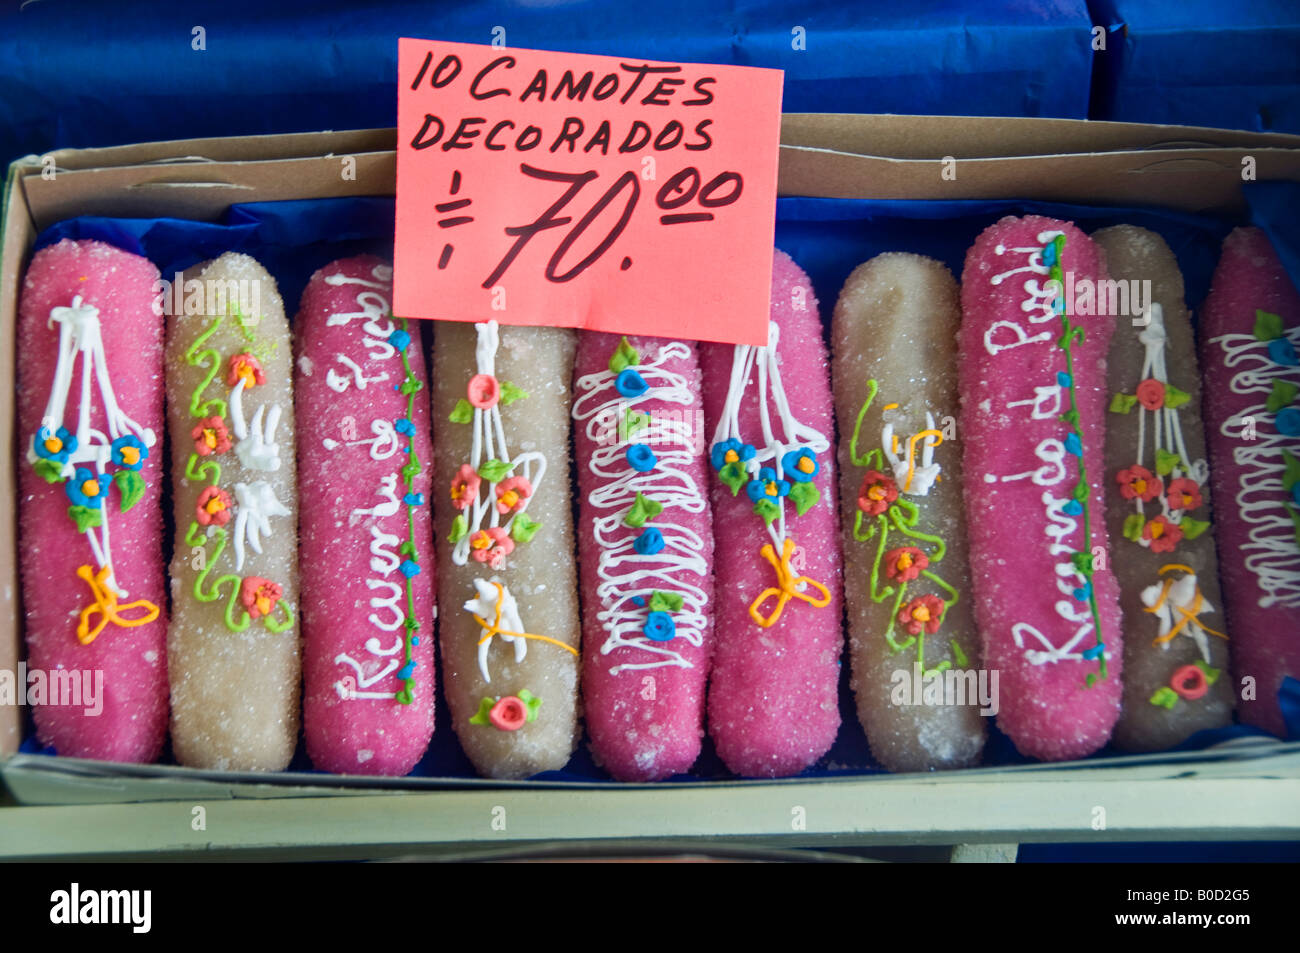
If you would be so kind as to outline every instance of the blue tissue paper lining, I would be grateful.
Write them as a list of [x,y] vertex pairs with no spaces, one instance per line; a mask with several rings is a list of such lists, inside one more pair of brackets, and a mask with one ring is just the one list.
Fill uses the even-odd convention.
[[[1161,233],[1177,257],[1185,278],[1187,305],[1196,310],[1206,295],[1223,239],[1237,222],[1158,209],[1101,207],[1018,200],[911,201],[790,198],[778,199],[776,242],[810,274],[826,323],[843,281],[857,264],[885,251],[906,251],[938,258],[960,277],[966,251],[983,229],[1005,215],[1039,214],[1074,221],[1087,232],[1114,224],[1133,224]],[[37,249],[66,238],[101,240],[151,259],[166,278],[198,262],[232,250],[254,256],[276,277],[290,316],[312,272],[338,258],[367,252],[391,257],[394,209],[392,197],[253,203],[232,206],[221,224],[172,219],[126,219],[83,217],[57,223],[39,234]],[[857,719],[846,663],[840,675],[841,728],[833,748],[803,776],[818,777],[879,773]],[[1252,222],[1268,230],[1295,279],[1300,276],[1300,234],[1288,214],[1297,186],[1272,183],[1248,189]],[[431,748],[411,775],[420,777],[475,777],[473,768],[456,741],[442,691],[437,692],[436,729]],[[541,774],[536,779],[576,782],[609,781],[583,743],[563,771]],[[1029,762],[991,723],[984,765],[1020,764]],[[1300,682],[1287,678],[1279,695],[1290,739],[1300,739]],[[691,773],[675,780],[723,780],[731,778],[706,736],[703,754]],[[1264,734],[1251,726],[1233,725],[1195,735],[1177,750],[1197,750],[1233,737]],[[22,751],[53,753],[36,742],[29,718]],[[301,742],[290,771],[313,771]],[[1108,747],[1093,758],[1121,754]]]

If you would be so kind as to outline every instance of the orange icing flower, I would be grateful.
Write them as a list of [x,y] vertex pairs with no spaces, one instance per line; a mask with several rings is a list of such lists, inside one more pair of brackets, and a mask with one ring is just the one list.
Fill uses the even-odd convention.
[[858,507],[868,515],[879,515],[885,512],[889,505],[898,498],[898,489],[893,479],[875,470],[870,470],[865,474],[858,498]]
[[515,546],[514,542],[502,527],[493,527],[485,530],[478,530],[470,536],[470,554],[475,561],[487,563],[492,569],[501,569],[506,556],[512,552]]
[[1116,477],[1122,498],[1130,500],[1139,498],[1144,502],[1149,502],[1161,494],[1163,487],[1162,481],[1143,466],[1135,465],[1117,473]]
[[1203,505],[1203,499],[1200,488],[1195,481],[1187,478],[1179,478],[1172,481],[1168,487],[1167,496],[1169,506],[1171,510],[1193,510]]
[[265,384],[266,380],[265,374],[260,363],[252,354],[245,352],[231,357],[226,382],[228,386],[235,387],[241,378],[245,381],[245,390]]
[[1160,409],[1164,404],[1166,393],[1164,384],[1153,378],[1148,378],[1139,383],[1136,389],[1136,397],[1145,409],[1152,411]]
[[919,635],[923,630],[929,634],[937,633],[945,608],[943,601],[934,595],[928,594],[914,598],[899,612],[898,621],[910,635]]
[[907,546],[890,550],[884,554],[884,560],[887,577],[892,581],[907,582],[918,578],[921,572],[929,566],[929,560],[925,553],[917,547]]
[[261,577],[249,576],[241,582],[240,599],[252,619],[270,615],[278,601],[284,593],[280,585]]
[[519,476],[512,476],[499,483],[496,488],[498,514],[505,515],[514,512],[530,497],[533,491],[531,484],[526,478]]
[[232,443],[228,429],[220,416],[211,416],[201,420],[197,426],[191,431],[191,436],[195,443],[195,451],[201,456],[225,453],[231,449]]
[[1150,549],[1154,552],[1163,553],[1172,552],[1177,544],[1183,537],[1183,530],[1176,524],[1168,520],[1164,515],[1160,515],[1147,522],[1143,529],[1143,537],[1150,541]]
[[196,506],[196,518],[200,524],[206,526],[211,525],[224,526],[230,521],[232,500],[227,492],[215,486],[209,486],[201,493]]
[[467,396],[471,405],[480,409],[488,409],[496,405],[500,398],[500,385],[494,376],[486,374],[476,374],[468,381]]
[[450,492],[452,504],[457,510],[464,510],[470,506],[478,495],[481,479],[473,467],[469,464],[463,464],[459,469],[455,478],[452,483]]

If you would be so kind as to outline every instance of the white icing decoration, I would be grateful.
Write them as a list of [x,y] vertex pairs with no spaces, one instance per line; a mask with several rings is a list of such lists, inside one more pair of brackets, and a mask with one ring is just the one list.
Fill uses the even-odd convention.
[[390,473],[381,478],[380,486],[374,493],[385,500],[369,508],[355,508],[351,511],[350,522],[354,526],[358,521],[367,517],[385,518],[393,516],[399,512],[401,505],[401,500],[397,493],[398,474]]
[[[523,452],[511,457],[505,437],[500,401],[486,410],[479,408],[474,409],[470,465],[477,471],[486,460],[504,460],[512,465],[509,476],[521,476],[528,480],[533,492],[518,505],[503,525],[497,509],[496,483],[482,480],[476,496],[467,509],[468,531],[455,545],[452,551],[453,563],[464,566],[469,561],[471,540],[475,533],[487,527],[502,527],[508,534],[517,516],[526,511],[544,478],[547,464],[545,455],[536,451]],[[476,324],[476,374],[495,377],[495,359],[499,344],[499,329],[496,321]],[[503,563],[491,567],[497,569],[505,568]]]
[[359,365],[345,354],[336,354],[336,361],[344,365],[352,374],[351,378],[340,374],[334,368],[330,368],[327,373],[327,385],[337,393],[345,393],[350,385],[354,384],[358,390],[365,390],[369,384],[383,382],[389,380],[388,372],[382,372],[378,376],[367,378]]
[[289,516],[292,512],[277,500],[273,486],[263,480],[250,484],[239,482],[234,487],[238,507],[234,532],[234,544],[236,556],[236,572],[242,571],[245,558],[245,542],[257,553],[262,554],[261,535],[271,536],[270,516]]
[[[77,294],[69,307],[52,307],[46,327],[59,324],[59,340],[54,377],[42,421],[42,427],[53,433],[63,426],[68,396],[71,390],[77,357],[81,355],[79,418],[73,434],[78,444],[62,468],[61,475],[74,480],[77,464],[88,464],[98,479],[111,461],[111,443],[120,437],[132,432],[149,449],[158,441],[152,429],[142,426],[127,415],[118,405],[106,361],[98,309]],[[101,506],[101,525],[97,528],[88,528],[85,533],[98,568],[109,567],[108,585],[120,599],[128,595],[112,570],[109,507],[106,503]],[[91,378],[97,386],[106,417],[107,434],[91,426]],[[34,449],[35,433],[28,442],[27,460],[34,463],[39,458]]]
[[1063,442],[1055,438],[1046,438],[1035,447],[1035,455],[1044,462],[1044,466],[1028,471],[999,477],[992,474],[985,474],[985,483],[1012,482],[1028,478],[1035,484],[1041,486],[1053,486],[1061,482],[1066,476],[1065,460],[1066,452]]
[[386,547],[395,547],[400,545],[400,538],[396,535],[384,532],[378,525],[371,525],[370,530],[373,537],[369,549],[372,556],[370,563],[371,570],[385,577],[398,569],[402,560],[401,557]]
[[[640,398],[628,399],[617,393],[615,373],[607,369],[578,379],[572,415],[597,447],[588,464],[589,471],[602,482],[587,498],[593,509],[607,511],[593,520],[593,541],[599,550],[597,595],[601,608],[597,616],[608,635],[600,650],[605,656],[620,648],[635,648],[646,660],[612,666],[609,674],[671,666],[691,669],[692,663],[671,647],[679,638],[698,648],[708,627],[706,592],[680,577],[688,571],[706,579],[710,571],[703,540],[690,528],[655,517],[651,524],[662,533],[666,547],[656,555],[641,555],[634,550],[636,535],[622,524],[639,491],[648,499],[692,514],[706,511],[704,492],[688,471],[697,456],[696,435],[686,414],[652,414],[647,425],[622,442],[608,440],[606,429],[609,419],[622,419],[623,409],[651,399],[690,408],[696,401],[686,377],[662,368],[667,361],[691,358],[691,349],[679,342],[663,344],[653,360],[644,360],[634,368],[650,386]],[[648,608],[632,604],[637,596],[648,603],[656,590],[676,593],[684,599],[681,610],[672,613],[676,635],[670,642],[655,642],[643,634]],[[626,460],[627,446],[640,442],[652,447],[658,463],[645,473],[634,470]]]
[[[920,464],[915,464],[912,439],[900,440],[900,446],[909,446],[909,452],[901,457],[894,449],[894,423],[890,419],[882,428],[881,443],[882,449],[892,469],[895,481],[900,492],[912,496],[927,496],[942,468],[933,462],[934,448],[943,441],[933,435],[927,435],[919,441],[922,447],[922,459]],[[927,410],[925,430],[935,430],[933,414]],[[909,482],[909,468],[912,472]]]
[[392,614],[392,621],[382,621],[375,612],[369,614],[368,619],[372,624],[386,632],[396,631],[402,628],[406,617],[399,603],[404,594],[402,586],[396,582],[368,578],[365,583],[370,590],[386,589],[390,595],[385,597],[377,596],[370,598],[369,605],[375,609],[388,609]]
[[253,418],[250,430],[244,419],[242,397],[246,384],[246,378],[241,376],[235,387],[231,390],[229,406],[234,434],[237,440],[234,451],[246,469],[267,472],[279,471],[281,464],[278,445],[273,438],[282,414],[279,403],[272,404],[268,414],[265,405],[259,406]]
[[478,646],[478,666],[485,682],[491,681],[488,663],[488,653],[493,640],[499,637],[505,642],[514,644],[515,663],[521,663],[527,656],[527,639],[521,636],[506,635],[505,631],[522,633],[526,631],[521,620],[516,599],[509,589],[496,575],[489,580],[474,578],[473,583],[478,597],[463,604],[464,610],[490,622],[495,621],[498,596],[497,586],[500,586],[501,615],[500,624],[501,631],[483,640]]
[[[1262,399],[1254,404],[1224,422],[1219,432],[1241,445],[1233,448],[1233,460],[1246,470],[1240,475],[1235,500],[1243,522],[1250,524],[1249,541],[1242,546],[1245,567],[1254,574],[1261,593],[1257,603],[1265,609],[1277,605],[1292,608],[1300,606],[1300,551],[1281,478],[1284,471],[1283,448],[1300,455],[1297,438],[1256,430],[1255,440],[1242,440],[1243,418],[1252,418],[1256,425],[1273,421],[1275,415],[1268,411],[1265,402],[1275,380],[1288,380],[1300,386],[1300,368],[1284,366],[1272,360],[1267,351],[1268,342],[1257,340],[1253,334],[1225,334],[1210,340],[1223,350],[1225,367],[1245,366],[1231,379],[1230,388],[1235,394],[1256,394]],[[1300,351],[1300,326],[1285,330],[1285,337]]]
[[377,418],[371,422],[370,429],[375,436],[342,443],[331,438],[324,438],[322,442],[327,450],[333,450],[343,446],[357,446],[368,445],[370,458],[377,461],[386,460],[399,450],[402,440],[395,430],[392,422],[384,418]]
[[[1171,584],[1166,599],[1154,613],[1158,623],[1158,638],[1166,637],[1175,624],[1191,613],[1196,603],[1199,582],[1194,574],[1186,573]],[[1195,615],[1188,619],[1179,631],[1194,640],[1205,663],[1209,664],[1211,660],[1207,631],[1200,623],[1197,616],[1215,611],[1215,607],[1203,598]],[[1163,586],[1160,582],[1142,589],[1140,599],[1149,608],[1159,602]],[[1171,644],[1172,640],[1160,643],[1162,648],[1167,651]],[[1175,617],[1174,609],[1186,610]]]

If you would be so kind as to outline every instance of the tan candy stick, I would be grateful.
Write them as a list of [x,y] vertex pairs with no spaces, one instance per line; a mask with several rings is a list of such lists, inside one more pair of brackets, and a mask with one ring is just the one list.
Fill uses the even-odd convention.
[[1174,255],[1158,234],[1129,225],[1098,230],[1092,237],[1106,252],[1110,277],[1128,293],[1129,305],[1118,316],[1107,363],[1110,400],[1106,436],[1107,527],[1113,540],[1111,568],[1120,584],[1125,638],[1123,701],[1113,741],[1125,750],[1152,751],[1175,746],[1197,731],[1230,722],[1234,696],[1227,666],[1229,650],[1210,515],[1204,427],[1201,415],[1201,382],[1189,312],[1185,306],[1183,280]]
[[432,404],[435,454],[434,505],[437,542],[439,632],[445,690],[459,742],[481,774],[499,778],[521,778],[565,766],[576,744],[579,625],[570,486],[570,389],[575,337],[570,330],[442,322],[434,325]]
[[[937,261],[912,254],[892,253],[878,256],[854,270],[841,292],[833,318],[833,378],[839,433],[842,514],[845,536],[845,585],[854,686],[860,718],[875,756],[890,771],[919,771],[966,766],[978,761],[986,736],[980,701],[979,644],[970,599],[960,451],[953,425],[958,409],[955,336],[960,322],[958,287],[948,270]],[[983,686],[989,710],[996,685],[985,676]]]
[[275,282],[262,266],[246,255],[229,253],[187,272],[183,294],[174,292],[168,299],[167,388],[176,520],[176,547],[171,570],[174,604],[168,636],[174,754],[183,765],[235,770],[281,770],[289,764],[298,738],[300,666],[297,615],[297,510],[290,332]]

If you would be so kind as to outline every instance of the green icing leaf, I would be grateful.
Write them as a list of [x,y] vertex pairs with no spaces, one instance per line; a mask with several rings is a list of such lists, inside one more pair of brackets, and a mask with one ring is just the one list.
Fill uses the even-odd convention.
[[1127,517],[1124,522],[1122,532],[1124,537],[1132,541],[1136,541],[1140,539],[1145,525],[1145,520],[1142,514],[1134,513]]
[[542,524],[529,518],[526,513],[517,513],[512,520],[510,535],[518,543],[528,543],[540,528]]
[[958,668],[965,668],[968,664],[969,660],[956,639],[951,639],[950,644],[953,651],[954,659]]
[[1133,394],[1117,393],[1113,395],[1109,408],[1111,413],[1128,414],[1137,403],[1137,397]]
[[1086,481],[1081,479],[1073,489],[1071,495],[1073,500],[1083,503],[1090,497],[1090,489]]
[[121,494],[120,507],[122,512],[128,512],[142,497],[146,488],[145,482],[138,472],[127,469],[116,471],[113,478]]
[[453,546],[456,544],[468,534],[468,526],[466,518],[463,514],[458,514],[454,519],[448,535],[448,540]]
[[477,713],[469,719],[469,724],[482,725],[490,724],[489,714],[495,703],[492,698],[485,697],[481,700],[479,709]]
[[449,416],[450,422],[462,424],[467,424],[472,422],[473,418],[473,407],[466,398],[460,398]]
[[662,611],[675,612],[680,611],[683,605],[683,598],[682,594],[656,590],[652,595],[649,601],[649,611]]
[[1178,454],[1159,448],[1156,452],[1156,470],[1158,475],[1163,476],[1167,476],[1177,466],[1182,464],[1181,458]]
[[[1089,552],[1075,552],[1071,554],[1071,562],[1078,571],[1086,576],[1092,573],[1094,568],[1093,563],[1093,555]],[[1127,535],[1127,529],[1124,534]]]
[[64,479],[61,475],[62,467],[57,461],[46,458],[38,458],[33,465],[35,472],[42,477],[49,483],[55,483],[60,482]]
[[754,512],[761,516],[768,525],[780,514],[780,509],[776,503],[766,497],[756,502],[753,508]]
[[413,540],[408,539],[399,545],[399,554],[407,556],[418,562],[418,558],[415,544]]
[[481,478],[490,483],[498,483],[515,468],[515,464],[499,459],[491,459],[480,465],[477,471]]
[[1166,685],[1161,687],[1151,696],[1149,700],[1152,705],[1169,709],[1173,709],[1177,703],[1179,696],[1172,688]]
[[624,519],[624,525],[635,528],[640,528],[649,520],[660,514],[663,508],[661,503],[646,498],[642,493],[638,491],[635,500]]
[[526,704],[527,711],[526,722],[529,723],[536,721],[539,708],[542,700],[524,688],[518,692],[517,697]]
[[628,339],[624,336],[610,358],[609,365],[611,372],[617,375],[630,366],[638,365],[640,360],[639,353],[629,344]]
[[1283,323],[1279,315],[1257,309],[1253,335],[1260,341],[1268,341],[1283,336]]
[[1275,413],[1290,404],[1295,398],[1299,389],[1294,383],[1279,379],[1274,381],[1272,391],[1266,401],[1266,410],[1270,412]]
[[625,415],[621,427],[620,440],[627,440],[638,431],[648,426],[650,421],[649,414],[637,411],[630,406],[625,409]]
[[502,381],[500,384],[500,396],[499,400],[502,405],[510,405],[516,401],[524,399],[528,397],[528,393],[516,385],[508,381]]
[[1282,482],[1284,491],[1290,493],[1297,482],[1300,482],[1300,460],[1284,448],[1282,454],[1285,466]]
[[1206,678],[1207,683],[1211,685],[1215,683],[1221,674],[1220,670],[1211,666],[1198,658],[1193,664],[1202,671]]
[[1171,409],[1176,408],[1185,404],[1190,400],[1190,395],[1186,392],[1169,384],[1165,384],[1165,390],[1164,407]]
[[798,516],[802,516],[814,505],[820,500],[820,491],[812,481],[793,483],[787,497],[795,504]]
[[1185,538],[1189,540],[1194,540],[1204,533],[1210,526],[1209,521],[1205,521],[1194,519],[1190,517],[1184,517],[1179,525],[1183,531]]
[[100,510],[78,505],[68,507],[68,515],[76,524],[79,532],[85,532],[91,528],[99,527],[102,523],[102,514]]
[[749,475],[742,461],[734,461],[726,464],[719,470],[718,476],[725,485],[731,489],[733,496],[738,495],[739,491],[749,480]]

